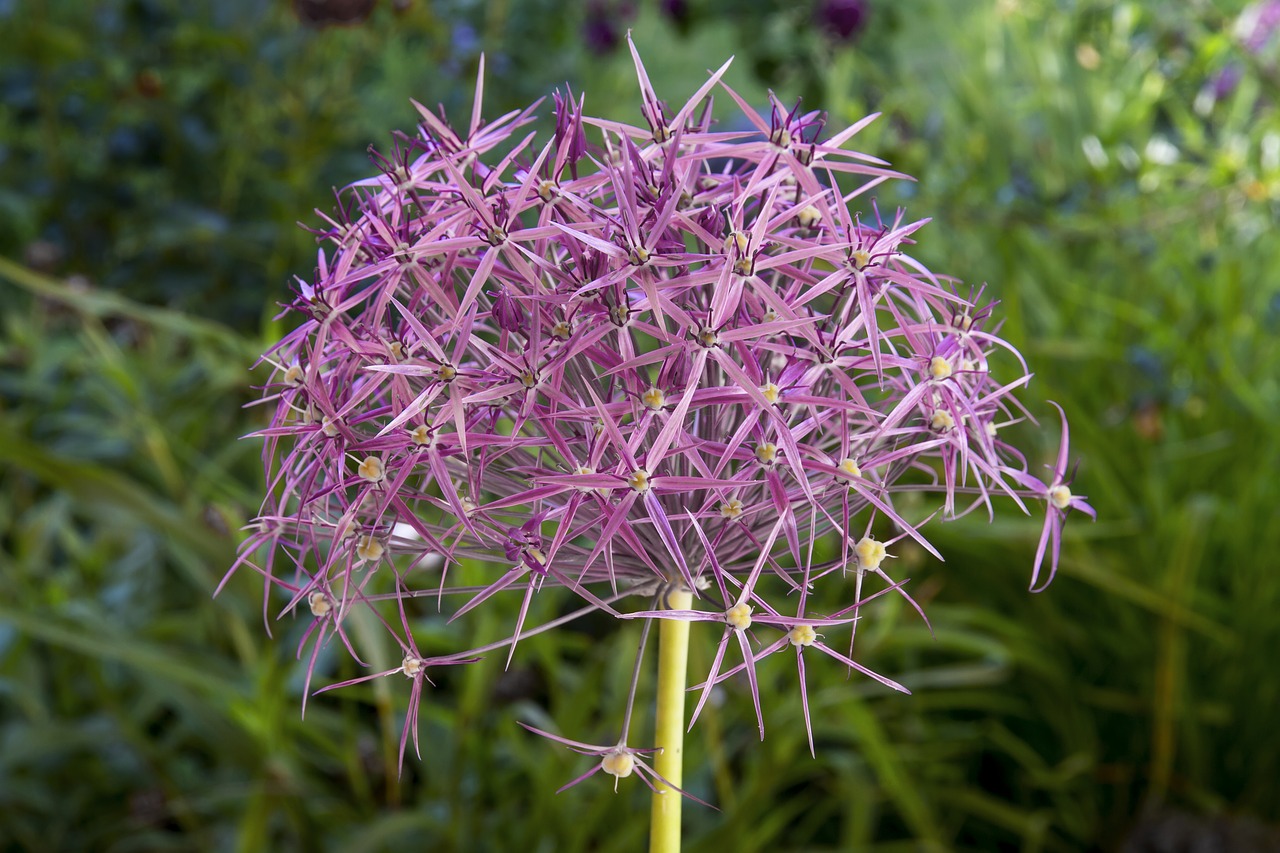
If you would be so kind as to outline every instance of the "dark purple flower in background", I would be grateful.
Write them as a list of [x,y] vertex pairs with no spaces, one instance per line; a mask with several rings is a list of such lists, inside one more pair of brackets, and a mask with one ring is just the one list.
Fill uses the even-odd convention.
[[815,12],[815,18],[819,29],[836,39],[842,41],[850,41],[857,37],[865,27],[870,13],[870,5],[868,0],[819,0]]
[[681,33],[687,33],[693,22],[692,12],[688,0],[661,0],[660,5],[661,11]]
[[597,55],[604,55],[612,52],[620,43],[622,37],[635,13],[634,5],[628,0],[589,0],[582,29],[582,40],[588,50]]
[[376,4],[377,0],[293,0],[293,9],[301,22],[318,27],[355,24],[362,22],[368,18]]
[[[824,138],[825,116],[772,102],[762,115],[721,81],[727,62],[677,109],[659,100],[632,45],[641,92],[641,126],[591,118],[572,95],[555,98],[555,132],[541,145],[520,130],[533,120],[532,109],[482,120],[483,60],[472,117],[458,128],[423,106],[417,137],[400,137],[376,176],[346,188],[340,214],[326,220],[314,281],[300,282],[291,309],[300,323],[265,356],[276,369],[261,401],[274,409],[263,447],[269,493],[233,570],[252,570],[287,601],[282,611],[310,618],[308,682],[320,647],[336,638],[360,662],[344,623],[355,610],[369,610],[405,653],[401,667],[347,683],[400,673],[413,681],[403,746],[414,731],[428,668],[466,663],[495,650],[511,656],[521,640],[595,611],[633,620],[682,619],[719,625],[715,660],[702,689],[746,671],[762,734],[765,712],[753,673],[760,658],[794,649],[808,727],[807,681],[821,663],[903,691],[905,687],[859,662],[855,627],[885,594],[901,596],[923,613],[891,566],[895,543],[908,540],[941,559],[925,532],[930,521],[994,508],[993,498],[1042,498],[1050,504],[1032,584],[1051,540],[1055,571],[1066,510],[1093,511],[1067,488],[1065,418],[1059,460],[1048,483],[1030,475],[1024,454],[1001,438],[1001,428],[1025,418],[1015,393],[1030,380],[1026,365],[992,320],[994,305],[926,269],[909,251],[925,221],[881,215],[869,193],[901,175],[879,159],[846,147],[874,115]],[[456,653],[420,653],[405,606],[425,596],[456,619],[496,598],[512,598],[518,612],[511,635]],[[619,745],[601,747],[551,736],[593,757],[616,780],[648,768],[625,740],[635,693],[634,677]],[[553,588],[579,598],[579,610],[527,628],[535,597]],[[746,117],[743,129],[717,130],[708,103],[716,89]],[[461,586],[453,575],[464,560],[489,572],[480,587]],[[694,594],[694,609],[667,609],[673,589]],[[843,602],[833,613],[814,606],[821,589]]]

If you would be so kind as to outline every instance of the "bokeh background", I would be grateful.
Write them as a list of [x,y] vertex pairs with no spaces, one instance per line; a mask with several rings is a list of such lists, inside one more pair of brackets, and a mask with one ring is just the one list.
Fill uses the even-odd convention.
[[[645,843],[647,798],[634,779],[553,792],[588,762],[522,731],[518,719],[594,742],[610,737],[635,638],[603,619],[522,644],[509,671],[500,656],[444,675],[423,712],[423,755],[397,774],[395,755],[407,696],[394,681],[322,696],[299,718],[303,667],[293,659],[302,624],[286,620],[264,632],[261,587],[246,575],[211,597],[260,498],[259,443],[239,438],[262,424],[250,364],[289,322],[273,319],[294,275],[308,276],[315,264],[312,210],[332,207],[333,189],[374,172],[366,151],[415,121],[410,97],[466,117],[479,53],[487,53],[490,117],[572,84],[594,113],[639,122],[639,95],[622,38],[631,27],[659,92],[678,104],[730,53],[738,56],[727,81],[760,105],[767,90],[828,110],[834,126],[880,111],[857,145],[919,179],[881,190],[879,205],[931,218],[914,253],[937,271],[991,286],[1012,339],[1038,373],[1025,398],[1036,413],[1056,399],[1071,413],[1079,480],[1101,520],[1071,519],[1058,581],[1043,595],[1026,592],[1040,522],[1009,513],[934,528],[946,564],[901,553],[937,635],[890,602],[859,636],[863,660],[914,688],[910,698],[845,680],[835,668],[810,679],[818,757],[808,755],[793,667],[775,659],[762,669],[768,738],[760,744],[746,693],[728,685],[688,742],[686,785],[721,809],[687,808],[688,850],[1270,851],[1280,842],[1280,244],[1275,233],[1280,197],[1280,3],[1065,0],[594,0],[575,5],[552,0],[222,0],[0,0],[0,851],[635,850]],[[424,617],[418,643],[452,651],[512,623],[498,604],[452,626]],[[321,658],[318,681],[358,675],[341,654]],[[694,647],[693,671],[708,667],[713,630]]]

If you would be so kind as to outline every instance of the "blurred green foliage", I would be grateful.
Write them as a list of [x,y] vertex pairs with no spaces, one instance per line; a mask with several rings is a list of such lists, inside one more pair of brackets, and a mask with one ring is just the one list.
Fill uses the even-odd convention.
[[[1022,1],[879,3],[852,44],[822,34],[814,4],[762,4],[745,13],[690,0],[682,26],[650,4],[598,4],[557,16],[549,3],[415,3],[399,13],[383,3],[363,25],[314,31],[300,26],[284,4],[117,0],[96,5],[8,1],[0,6],[0,274],[5,309],[0,357],[0,848],[34,850],[382,850],[413,843],[433,849],[635,850],[647,833],[643,789],[590,784],[556,797],[555,788],[587,769],[580,760],[520,731],[516,718],[586,740],[610,737],[625,688],[633,639],[599,619],[522,643],[510,672],[499,657],[440,676],[423,712],[423,754],[396,776],[395,753],[406,698],[392,681],[314,698],[300,721],[299,629],[288,619],[263,632],[261,590],[246,574],[210,600],[261,489],[257,442],[236,440],[259,424],[249,366],[280,327],[267,320],[290,274],[309,274],[311,237],[291,223],[330,203],[330,187],[369,173],[364,147],[413,122],[409,96],[465,116],[478,49],[488,50],[490,116],[571,82],[593,109],[634,121],[638,98],[624,52],[596,54],[583,29],[603,7],[614,26],[632,25],[656,84],[678,102],[724,54],[739,54],[729,82],[758,101],[766,87],[829,109],[835,125],[881,110],[859,145],[919,179],[882,194],[880,204],[931,217],[916,254],[936,270],[991,284],[1014,340],[1037,371],[1032,411],[1055,399],[1071,414],[1080,481],[1102,520],[1070,523],[1060,578],[1047,594],[1024,592],[1037,521],[968,519],[935,531],[945,567],[905,548],[898,556],[933,621],[935,637],[891,599],[859,635],[865,660],[916,690],[904,699],[815,666],[810,678],[818,759],[808,758],[793,668],[771,659],[761,670],[768,739],[758,744],[746,693],[731,686],[705,714],[687,748],[687,785],[722,811],[687,810],[690,850],[1113,850],[1164,806],[1206,816],[1275,818],[1280,804],[1280,685],[1270,651],[1279,647],[1280,484],[1280,247],[1272,237],[1280,192],[1276,51],[1247,53],[1231,28],[1242,5]],[[414,624],[426,655],[502,636],[512,618],[496,607],[449,626],[424,606]],[[321,681],[359,674],[329,654],[318,665]],[[1057,430],[1022,433],[1051,453]],[[558,613],[549,595],[534,602],[544,620]],[[361,644],[377,667],[394,651]],[[695,634],[694,672],[710,663]]]

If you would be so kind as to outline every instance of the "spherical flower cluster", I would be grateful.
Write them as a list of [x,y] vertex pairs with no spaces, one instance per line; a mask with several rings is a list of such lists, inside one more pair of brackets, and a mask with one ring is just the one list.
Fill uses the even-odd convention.
[[[754,667],[767,654],[795,650],[803,689],[805,655],[822,654],[897,691],[906,689],[833,646],[838,632],[852,633],[864,605],[885,593],[911,597],[890,569],[893,543],[907,538],[941,559],[924,534],[925,522],[993,506],[992,497],[1045,500],[1047,515],[1033,587],[1050,537],[1055,571],[1061,522],[1068,510],[1093,511],[1067,488],[1065,442],[1053,475],[1043,482],[998,431],[1022,411],[1012,395],[1030,379],[1020,355],[995,333],[991,305],[930,272],[907,252],[924,222],[882,217],[868,193],[900,175],[876,158],[845,148],[873,116],[825,137],[823,114],[786,109],[774,98],[766,118],[722,82],[723,67],[675,112],[658,99],[636,54],[644,126],[590,118],[572,94],[554,97],[555,132],[540,148],[528,132],[534,108],[482,121],[480,83],[471,120],[460,131],[424,107],[416,136],[400,136],[377,176],[350,186],[324,229],[315,280],[301,284],[289,308],[303,321],[265,356],[277,369],[264,397],[275,413],[264,435],[269,494],[238,561],[289,595],[285,610],[311,619],[309,682],[319,648],[337,638],[360,661],[343,625],[357,607],[371,610],[404,650],[403,665],[365,678],[402,674],[413,682],[407,738],[431,669],[468,662],[549,627],[524,625],[533,597],[555,586],[618,618],[708,620],[723,628],[698,709],[713,685],[745,669],[765,731]],[[433,659],[419,654],[405,610],[408,599],[448,589],[450,569],[466,558],[493,567],[489,585],[439,600],[458,617],[500,595],[520,599],[514,631],[504,640]],[[560,739],[602,757],[600,768],[618,779],[641,767],[624,728],[621,742],[598,748]],[[713,96],[736,103],[754,130],[720,132],[713,117]],[[923,520],[899,509],[907,491],[938,496],[938,510]],[[845,590],[845,609],[821,614],[810,605],[820,585]],[[694,609],[670,609],[671,590],[692,591]],[[880,542],[872,528],[895,531]],[[399,620],[383,613],[394,600]]]

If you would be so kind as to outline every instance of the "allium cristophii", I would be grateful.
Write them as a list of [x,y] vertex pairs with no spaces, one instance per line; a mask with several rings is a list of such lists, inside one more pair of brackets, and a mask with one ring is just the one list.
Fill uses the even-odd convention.
[[[925,535],[925,523],[995,506],[993,498],[1044,500],[1048,508],[1033,587],[1050,538],[1050,579],[1057,566],[1062,520],[1070,509],[1093,510],[1066,488],[1065,417],[1057,465],[1042,480],[1000,429],[1026,417],[1013,394],[1031,379],[1021,355],[998,335],[991,302],[927,270],[907,252],[925,220],[881,216],[869,193],[899,175],[880,160],[845,148],[874,115],[828,136],[822,114],[772,103],[762,115],[721,81],[727,62],[677,111],[658,100],[633,45],[642,98],[640,126],[591,118],[573,93],[554,96],[555,131],[543,145],[527,132],[535,107],[482,121],[483,63],[470,122],[458,129],[424,106],[416,135],[399,135],[390,155],[374,155],[381,173],[340,193],[340,213],[325,218],[315,280],[300,283],[288,310],[302,322],[264,357],[276,368],[263,399],[275,412],[262,435],[269,493],[234,570],[250,568],[287,599],[282,611],[310,621],[298,653],[307,658],[308,692],[320,647],[337,643],[364,665],[345,625],[355,610],[369,610],[405,653],[400,667],[363,678],[407,676],[412,698],[401,742],[401,759],[434,668],[515,652],[519,640],[594,610],[647,623],[663,618],[716,623],[694,641],[717,642],[713,666],[700,679],[699,711],[711,687],[745,670],[762,734],[765,730],[755,667],[765,656],[794,649],[805,712],[806,657],[905,692],[905,687],[859,663],[854,628],[879,596],[900,595],[920,610],[889,562],[896,542],[909,540],[941,559]],[[430,658],[419,653],[406,607],[418,596],[456,617],[503,596],[517,614],[508,638]],[[617,745],[555,739],[594,757],[614,781],[646,766],[628,743],[635,679]],[[543,626],[525,624],[533,598],[553,588],[583,599],[580,608]],[[487,586],[457,589],[450,577],[464,558],[492,567]],[[734,103],[754,129],[718,131],[712,98]],[[672,590],[693,592],[693,609],[670,609]],[[937,499],[932,506],[901,509],[907,492]],[[812,601],[843,600],[840,610],[819,612]]]

